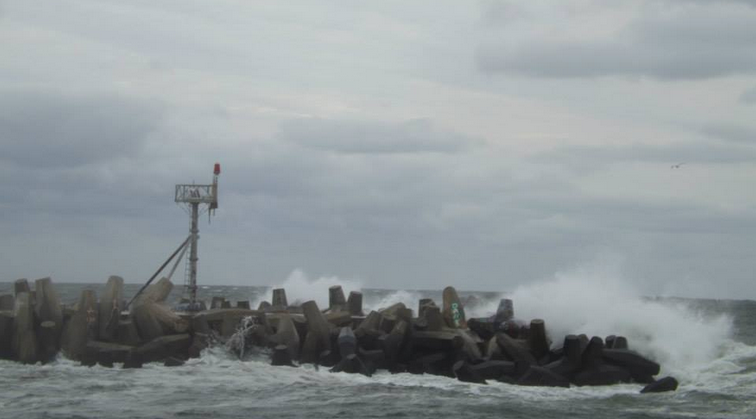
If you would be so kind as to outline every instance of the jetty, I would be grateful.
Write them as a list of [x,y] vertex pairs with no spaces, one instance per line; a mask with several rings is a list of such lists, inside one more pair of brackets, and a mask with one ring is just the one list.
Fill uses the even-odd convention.
[[177,310],[165,303],[174,287],[171,281],[164,277],[150,284],[129,303],[124,295],[122,277],[110,276],[99,298],[93,290],[83,290],[77,302],[70,306],[62,305],[50,277],[31,282],[24,279],[15,280],[13,294],[0,295],[0,357],[28,364],[49,363],[62,356],[89,366],[139,368],[145,363],[158,362],[168,366],[180,366],[210,346],[223,347],[243,360],[251,353],[266,354],[272,364],[290,368],[311,363],[338,372],[372,375],[381,369],[392,373],[432,374],[480,384],[496,381],[519,385],[560,387],[609,385],[623,383],[638,383],[644,393],[675,390],[678,384],[673,377],[656,378],[660,371],[659,364],[631,349],[629,340],[619,334],[602,337],[583,335],[552,336],[542,319],[521,320],[516,318],[513,300],[502,299],[496,312],[484,318],[467,318],[463,304],[453,287],[444,288],[440,303],[429,299],[420,299],[414,309],[402,303],[363,312],[363,294],[354,290],[346,297],[341,286],[328,288],[329,306],[320,308],[313,299],[294,306],[288,302],[285,289],[273,289],[271,301],[264,301],[252,310],[249,300],[233,302],[217,296],[208,302],[196,300],[191,310]]

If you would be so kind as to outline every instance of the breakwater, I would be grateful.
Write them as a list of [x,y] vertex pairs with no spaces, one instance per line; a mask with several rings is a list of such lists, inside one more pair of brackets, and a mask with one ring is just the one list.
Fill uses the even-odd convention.
[[219,297],[210,302],[208,309],[193,313],[182,313],[171,310],[163,303],[173,288],[169,281],[162,279],[149,287],[124,311],[123,280],[112,276],[98,298],[91,290],[85,290],[72,308],[60,306],[50,279],[35,280],[33,289],[24,281],[16,281],[14,294],[2,297],[2,342],[12,342],[2,355],[25,363],[48,362],[59,350],[67,357],[88,365],[137,367],[146,362],[180,365],[210,345],[223,345],[240,356],[260,348],[270,351],[272,364],[291,366],[310,363],[340,371],[369,375],[378,369],[449,376],[464,381],[481,383],[496,380],[525,385],[602,385],[626,382],[651,384],[650,389],[670,389],[676,385],[672,379],[654,381],[659,365],[632,351],[624,337],[550,336],[544,322],[536,319],[527,322],[516,319],[512,302],[504,299],[497,312],[486,318],[466,318],[464,307],[453,288],[444,289],[442,301],[420,300],[415,311],[401,303],[366,313],[362,313],[362,294],[353,291],[346,299],[340,287],[330,287],[328,307],[319,308],[314,301],[289,306],[284,289],[274,290],[272,299],[253,310],[246,301],[235,305]]

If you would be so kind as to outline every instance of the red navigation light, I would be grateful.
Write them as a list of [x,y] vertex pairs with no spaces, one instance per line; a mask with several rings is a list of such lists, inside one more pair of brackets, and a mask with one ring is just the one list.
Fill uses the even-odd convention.
[[214,168],[214,173],[215,175],[219,175],[221,172],[220,165],[219,163],[215,163]]

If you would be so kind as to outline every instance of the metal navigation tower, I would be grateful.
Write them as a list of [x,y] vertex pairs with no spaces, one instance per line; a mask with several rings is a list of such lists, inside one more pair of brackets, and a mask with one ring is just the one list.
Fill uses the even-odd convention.
[[197,250],[197,244],[199,237],[198,220],[200,213],[208,212],[208,217],[213,215],[218,206],[218,178],[220,174],[220,164],[215,162],[213,180],[212,184],[207,185],[187,184],[177,184],[175,188],[175,203],[182,204],[189,210],[191,219],[190,235],[188,239],[188,245],[190,246],[189,265],[189,277],[185,286],[189,296],[191,306],[195,306],[197,290],[197,263],[198,259]]

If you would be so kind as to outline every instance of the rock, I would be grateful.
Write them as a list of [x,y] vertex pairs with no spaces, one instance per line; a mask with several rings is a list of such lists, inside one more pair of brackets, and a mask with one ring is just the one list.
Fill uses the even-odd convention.
[[656,381],[645,386],[645,387],[639,392],[643,394],[648,393],[657,393],[662,392],[675,391],[678,387],[678,381],[673,377],[668,376],[660,379]]
[[98,319],[98,336],[100,340],[112,342],[116,340],[119,324],[121,312],[123,309],[122,303],[123,297],[123,278],[116,276],[110,276],[107,282],[100,300]]
[[361,292],[353,291],[348,295],[347,304],[348,312],[353,316],[363,316],[363,296]]
[[467,328],[467,326],[464,309],[455,289],[450,286],[443,289],[443,309],[442,311],[443,317],[447,326],[453,328]]
[[546,368],[534,365],[531,365],[528,369],[515,383],[519,385],[530,386],[567,387],[569,387],[570,383],[566,378],[555,373]]
[[453,365],[452,370],[456,378],[462,382],[466,382],[480,384],[487,384],[485,379],[478,374],[475,370],[471,369],[470,365],[466,362],[461,360],[457,362]]

